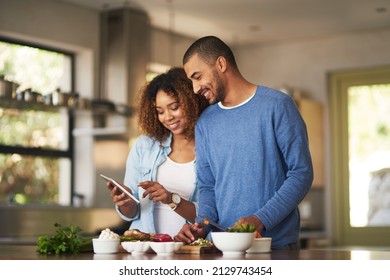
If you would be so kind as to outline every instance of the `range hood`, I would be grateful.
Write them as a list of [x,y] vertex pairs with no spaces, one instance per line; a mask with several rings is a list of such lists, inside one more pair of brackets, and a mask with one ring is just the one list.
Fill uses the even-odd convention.
[[149,61],[150,53],[150,26],[149,19],[146,13],[138,10],[134,10],[127,8],[106,11],[101,14],[101,80],[100,89],[98,99],[105,100],[111,100],[117,103],[121,103],[131,107],[134,106],[135,98],[141,87],[144,86],[146,79],[147,65]]
[[[138,135],[131,119],[134,115],[135,109],[134,110],[136,96],[141,88],[145,85],[146,79],[147,66],[150,56],[150,24],[149,19],[146,13],[140,10],[136,10],[124,7],[124,8],[104,11],[101,15],[101,31],[100,80],[99,91],[96,97],[91,104],[95,126],[91,129],[76,130],[72,135],[77,136],[89,135],[100,136],[127,134],[128,137],[134,137]],[[127,124],[112,127],[109,120],[114,115],[120,115],[128,119]]]

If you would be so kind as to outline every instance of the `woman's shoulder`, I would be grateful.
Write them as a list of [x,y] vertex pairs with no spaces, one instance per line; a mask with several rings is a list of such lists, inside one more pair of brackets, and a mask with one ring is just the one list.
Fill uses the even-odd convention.
[[149,149],[156,145],[156,140],[148,136],[144,135],[141,135],[135,140],[134,145],[137,149],[143,148]]
[[169,139],[165,140],[162,144],[161,142],[153,138],[146,135],[140,135],[136,140],[134,145],[139,148],[153,149],[151,148],[156,147],[160,148],[160,147],[165,145],[165,144],[169,145],[170,142]]

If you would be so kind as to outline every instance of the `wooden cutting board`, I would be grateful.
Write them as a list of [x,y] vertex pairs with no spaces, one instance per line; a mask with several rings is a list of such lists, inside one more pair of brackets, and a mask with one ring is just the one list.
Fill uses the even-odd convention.
[[207,254],[218,253],[222,252],[215,247],[215,246],[198,246],[182,245],[179,250],[174,253],[191,254]]

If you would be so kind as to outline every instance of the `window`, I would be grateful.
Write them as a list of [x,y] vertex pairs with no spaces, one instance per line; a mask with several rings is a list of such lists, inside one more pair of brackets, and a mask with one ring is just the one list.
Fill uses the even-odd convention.
[[390,122],[390,84],[377,84],[373,85],[366,85],[352,86],[348,88],[348,108],[349,140],[348,144],[349,148],[349,170],[350,218],[350,223],[352,227],[381,226],[390,226]]
[[[390,221],[389,217],[390,209],[390,162],[389,158],[390,148],[390,125],[389,121],[390,113],[390,67],[380,67],[369,69],[362,69],[331,73],[330,78],[331,91],[330,96],[330,105],[332,157],[332,192],[334,204],[332,206],[334,222],[334,237],[335,245],[344,246],[390,246]],[[368,240],[367,236],[376,236]]]
[[73,112],[66,107],[56,106],[47,103],[48,98],[55,92],[71,92],[73,88],[73,72],[74,56],[69,53],[40,46],[35,46],[0,38],[0,73],[1,81],[13,82],[15,89],[11,94],[0,94],[0,204],[56,204],[67,205],[71,204],[73,168],[73,142],[70,132],[73,126]]

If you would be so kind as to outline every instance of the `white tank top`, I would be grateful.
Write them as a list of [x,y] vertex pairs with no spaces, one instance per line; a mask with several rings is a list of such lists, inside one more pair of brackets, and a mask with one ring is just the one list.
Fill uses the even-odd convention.
[[[186,163],[179,163],[175,162],[168,157],[167,159],[163,164],[159,166],[157,173],[157,181],[169,191],[178,193],[184,199],[188,200],[193,192],[195,185],[195,170],[194,161]],[[185,219],[183,218],[170,208],[169,205],[158,202],[155,206],[154,215],[154,222],[156,230],[156,233],[161,233],[168,234],[172,237],[177,234],[185,223]]]

